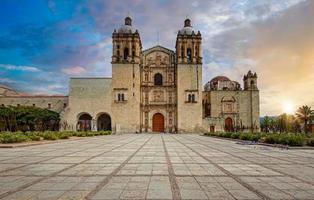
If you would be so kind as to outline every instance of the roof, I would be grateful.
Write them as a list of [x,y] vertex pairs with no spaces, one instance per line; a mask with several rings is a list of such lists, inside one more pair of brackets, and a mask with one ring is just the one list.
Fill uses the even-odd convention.
[[230,81],[230,79],[228,77],[224,76],[217,76],[213,78],[210,82],[226,81]]
[[174,51],[170,49],[159,45],[156,45],[152,47],[144,50],[141,52],[144,53],[152,51],[156,49],[157,50],[162,50],[172,53],[174,53]]

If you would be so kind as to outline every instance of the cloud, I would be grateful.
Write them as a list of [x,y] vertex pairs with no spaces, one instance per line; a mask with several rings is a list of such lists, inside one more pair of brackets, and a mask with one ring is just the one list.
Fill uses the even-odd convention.
[[41,70],[36,67],[28,66],[20,66],[5,64],[0,64],[0,68],[2,68],[8,70],[26,71],[31,72],[37,72]]
[[[64,2],[49,0],[44,8],[37,10],[42,11],[46,9],[50,12],[42,13],[33,12],[33,16],[20,17],[16,14],[22,5],[16,4],[8,14],[11,20],[0,33],[0,63],[5,63],[15,67],[1,67],[0,76],[11,80],[11,86],[27,92],[67,93],[68,76],[111,76],[111,37],[112,31],[122,25],[124,18],[129,12],[133,20],[133,24],[139,31],[144,49],[157,44],[157,32],[159,32],[159,44],[174,50],[177,31],[182,28],[186,14],[191,20],[195,30],[200,30],[202,34],[203,60],[203,84],[217,75],[224,75],[241,83],[243,76],[249,69],[258,72],[258,83],[261,93],[261,114],[280,114],[280,104],[287,99],[291,99],[298,104],[306,104],[313,105],[313,94],[309,90],[314,87],[313,67],[314,27],[314,2],[310,0],[291,0],[279,1],[267,0],[263,1],[233,0],[191,1],[187,0],[157,1],[134,0],[128,1],[123,0],[107,1],[100,0],[86,1],[68,1]],[[35,72],[26,66],[36,66]],[[45,20],[38,20],[38,16],[43,16]]]
[[61,71],[69,75],[83,75],[86,71],[86,69],[80,66],[75,66],[73,67],[65,68],[61,69]]

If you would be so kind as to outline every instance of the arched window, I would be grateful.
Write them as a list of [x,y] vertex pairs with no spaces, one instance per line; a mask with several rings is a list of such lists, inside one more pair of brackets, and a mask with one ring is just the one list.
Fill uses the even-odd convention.
[[252,87],[254,84],[254,80],[250,80],[252,81],[250,82]]
[[188,102],[192,102],[192,95],[190,93],[188,96]]
[[187,51],[187,58],[188,62],[191,62],[192,60],[192,52],[190,48],[188,48]]
[[194,102],[195,102],[195,95],[193,93],[191,96],[191,101]]
[[123,56],[124,60],[128,60],[127,59],[129,55],[129,50],[130,49],[126,48],[124,50],[124,58]]
[[154,85],[160,85],[161,87],[162,83],[162,75],[160,73],[156,73],[158,74],[155,74],[154,79]]
[[181,59],[184,59],[184,49],[185,48],[181,47]]

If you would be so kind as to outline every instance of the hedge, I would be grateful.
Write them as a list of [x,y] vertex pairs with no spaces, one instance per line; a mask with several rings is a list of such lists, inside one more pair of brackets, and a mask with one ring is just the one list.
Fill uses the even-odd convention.
[[227,133],[216,132],[214,133],[205,133],[206,136],[212,136],[228,138],[244,140],[251,141],[266,143],[271,144],[279,144],[293,146],[303,146],[305,145],[314,146],[314,138],[313,136],[309,138],[308,136],[300,134],[288,133],[281,134],[275,133],[240,133],[236,132],[232,133],[225,132]]
[[89,137],[103,135],[110,135],[112,131],[108,131],[88,132],[73,132],[75,131],[59,132],[48,131],[46,132],[0,132],[0,143],[18,143],[32,141],[48,140],[69,139],[69,138],[74,136],[79,137]]

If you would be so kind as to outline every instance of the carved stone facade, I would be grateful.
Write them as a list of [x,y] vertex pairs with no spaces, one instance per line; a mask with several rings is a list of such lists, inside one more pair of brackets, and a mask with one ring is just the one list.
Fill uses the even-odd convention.
[[160,113],[164,118],[164,131],[169,132],[173,132],[177,130],[177,117],[177,104],[176,98],[177,94],[176,87],[176,76],[175,53],[170,50],[160,46],[156,46],[142,52],[141,77],[141,131],[150,132],[155,131],[154,128],[153,117],[156,113]]

